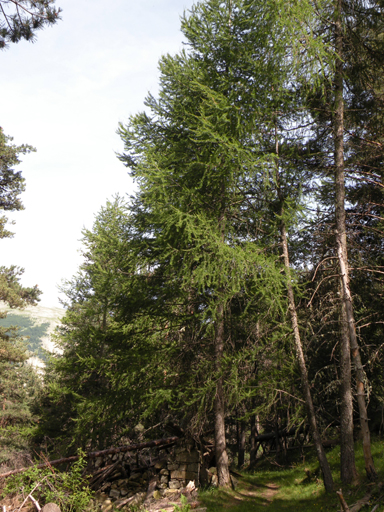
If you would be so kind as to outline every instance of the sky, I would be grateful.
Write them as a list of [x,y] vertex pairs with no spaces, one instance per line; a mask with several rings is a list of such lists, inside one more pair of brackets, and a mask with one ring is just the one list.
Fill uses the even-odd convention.
[[23,286],[38,286],[43,293],[40,304],[47,307],[60,307],[58,286],[75,274],[81,262],[81,232],[83,228],[91,228],[96,214],[114,195],[134,194],[134,185],[116,154],[123,151],[123,146],[116,132],[119,122],[126,123],[130,116],[144,109],[143,103],[148,91],[155,95],[158,90],[158,60],[166,53],[175,54],[183,48],[183,36],[180,30],[180,16],[194,4],[193,0],[78,0],[56,0],[56,6],[63,8],[62,19],[56,25],[37,31],[36,43],[21,41],[0,52],[0,122],[5,134],[13,137],[15,144],[31,144],[38,151],[22,157],[22,163],[14,170],[21,170],[26,180],[26,190],[21,197],[26,210],[7,214],[17,223],[11,228],[15,233],[14,238],[1,240],[0,265],[16,265],[25,269],[22,279]]

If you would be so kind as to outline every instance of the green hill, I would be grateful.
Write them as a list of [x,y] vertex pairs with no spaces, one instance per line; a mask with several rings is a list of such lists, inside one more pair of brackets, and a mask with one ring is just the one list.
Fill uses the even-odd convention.
[[26,337],[25,340],[28,350],[34,354],[31,358],[31,362],[36,366],[40,366],[45,359],[44,350],[52,352],[56,349],[50,338],[51,334],[59,323],[61,318],[64,314],[64,310],[60,308],[49,308],[40,306],[28,307],[22,310],[12,309],[5,306],[0,307],[0,311],[7,311],[7,317],[0,320],[0,325],[5,327],[14,326],[18,326],[20,335]]

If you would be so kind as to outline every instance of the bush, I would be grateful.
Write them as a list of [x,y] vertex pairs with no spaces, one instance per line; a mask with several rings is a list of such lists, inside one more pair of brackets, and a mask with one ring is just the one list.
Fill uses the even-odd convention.
[[74,463],[70,471],[66,472],[59,472],[50,467],[39,469],[35,466],[30,467],[26,471],[9,477],[3,490],[2,497],[17,494],[21,494],[26,498],[30,493],[39,502],[40,506],[50,502],[56,503],[60,508],[62,512],[83,512],[90,504],[92,499],[93,493],[82,476],[83,469],[86,464],[83,452],[78,451],[79,460]]

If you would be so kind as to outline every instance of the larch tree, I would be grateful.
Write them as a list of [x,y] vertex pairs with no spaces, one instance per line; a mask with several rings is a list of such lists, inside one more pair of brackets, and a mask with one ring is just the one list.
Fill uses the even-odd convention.
[[258,134],[254,129],[256,108],[262,110],[262,99],[258,95],[266,84],[265,70],[255,56],[266,51],[266,46],[258,45],[260,38],[268,39],[267,28],[249,24],[259,6],[249,3],[214,0],[194,7],[190,15],[183,19],[183,31],[188,41],[189,50],[175,57],[165,56],[160,63],[161,78],[159,99],[149,96],[146,103],[151,112],[132,117],[128,125],[119,127],[125,146],[125,154],[121,156],[140,186],[139,194],[142,211],[146,211],[146,226],[156,237],[149,242],[159,258],[152,263],[154,271],[167,265],[169,274],[176,275],[185,296],[192,295],[205,332],[205,343],[213,352],[212,373],[216,458],[220,486],[230,486],[225,434],[226,399],[224,363],[228,349],[226,325],[231,301],[240,293],[246,293],[250,302],[258,303],[261,311],[272,311],[280,307],[281,274],[275,255],[266,255],[264,246],[259,245],[257,229],[247,232],[240,228],[246,224],[249,200],[243,186],[263,180],[264,163],[270,158],[257,155]]

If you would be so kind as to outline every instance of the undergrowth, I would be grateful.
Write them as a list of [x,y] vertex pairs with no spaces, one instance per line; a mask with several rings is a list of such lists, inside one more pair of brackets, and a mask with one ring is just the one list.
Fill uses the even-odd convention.
[[[260,461],[253,472],[243,472],[235,490],[208,489],[200,493],[200,497],[209,512],[229,511],[244,512],[272,512],[283,511],[318,512],[335,511],[341,509],[336,491],[342,488],[345,499],[350,506],[365,495],[369,489],[374,489],[370,504],[360,510],[365,511],[371,511],[375,504],[379,504],[378,512],[383,512],[384,502],[384,487],[374,486],[365,478],[364,462],[362,446],[359,442],[355,448],[357,468],[360,476],[360,484],[355,487],[341,485],[339,474],[340,466],[340,447],[338,446],[327,452],[327,457],[330,464],[334,480],[334,493],[327,494],[324,489],[317,459],[314,452],[307,452],[304,460],[291,460],[286,467],[280,467],[275,464],[273,459]],[[383,441],[377,439],[372,442],[372,451],[378,475],[378,481],[382,482],[384,478],[384,466]]]
[[19,495],[27,498],[30,493],[38,502],[41,507],[45,504],[52,502],[56,503],[60,508],[62,512],[83,512],[90,505],[93,494],[82,477],[82,472],[86,464],[83,452],[79,452],[79,460],[74,463],[69,472],[60,472],[51,467],[39,469],[35,466],[32,466],[23,472],[12,476],[8,478],[2,492],[2,497],[8,497],[12,495]]

